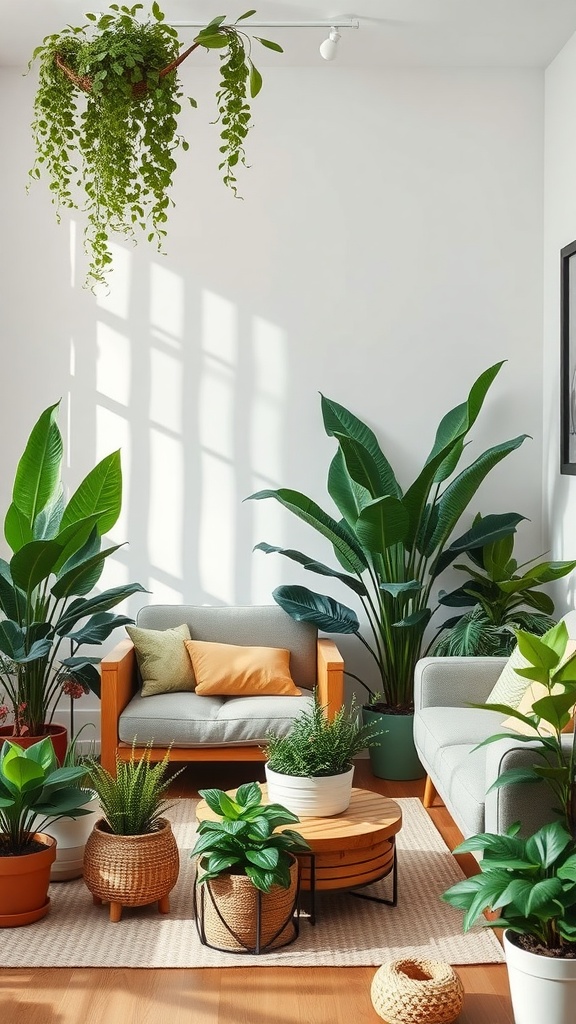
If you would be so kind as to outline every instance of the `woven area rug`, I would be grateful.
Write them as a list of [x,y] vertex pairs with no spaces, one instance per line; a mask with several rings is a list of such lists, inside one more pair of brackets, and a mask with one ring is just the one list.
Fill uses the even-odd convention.
[[[464,936],[461,931],[462,914],[438,899],[444,890],[464,876],[417,798],[399,799],[403,814],[403,827],[398,836],[399,894],[396,908],[355,898],[348,893],[318,896],[316,926],[301,918],[299,935],[294,943],[274,953],[255,956],[221,953],[200,944],[193,915],[192,900],[194,865],[188,855],[195,838],[194,800],[180,799],[169,812],[181,854],[180,878],[171,895],[171,914],[161,916],[155,907],[126,909],[119,924],[109,923],[107,907],[95,907],[82,879],[50,886],[51,910],[47,917],[33,925],[4,930],[0,963],[3,967],[129,967],[166,968],[243,967],[247,962],[263,966],[356,966],[379,965],[386,960],[410,956],[439,958],[455,965],[503,962],[501,945],[489,929],[478,927]],[[389,898],[392,887],[389,877],[363,891]]]

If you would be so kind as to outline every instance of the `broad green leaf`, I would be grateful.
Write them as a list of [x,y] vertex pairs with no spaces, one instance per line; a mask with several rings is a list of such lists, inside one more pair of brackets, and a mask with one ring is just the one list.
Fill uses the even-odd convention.
[[13,502],[24,516],[32,528],[37,515],[57,496],[60,481],[60,470],[63,451],[62,439],[57,422],[58,402],[42,413],[32,430],[16,470],[12,498]]
[[122,477],[120,451],[118,450],[105,457],[94,467],[81,483],[66,506],[61,523],[61,531],[73,523],[96,516],[98,531],[101,536],[107,532],[115,525],[121,512],[122,500]]
[[343,457],[347,473],[353,481],[369,493],[371,498],[383,497],[380,477],[379,466],[367,448],[357,440],[335,431],[334,435],[338,441]]
[[384,591],[394,598],[401,596],[404,596],[420,592],[422,588],[422,583],[416,579],[402,583],[390,583],[384,582],[380,583],[380,589]]
[[318,594],[303,586],[280,586],[273,591],[273,598],[290,616],[298,621],[307,621],[316,625],[320,630],[331,633],[352,634],[358,633],[360,626],[356,613],[351,609],[327,596]]
[[356,524],[356,533],[364,548],[374,554],[383,554],[391,547],[402,542],[406,536],[408,525],[408,515],[401,500],[391,496],[385,496],[374,500],[361,511]]
[[71,603],[57,621],[55,628],[58,635],[66,635],[80,620],[96,613],[109,610],[136,593],[146,593],[146,589],[137,583],[119,586],[108,590],[89,599],[79,598]]
[[113,630],[120,626],[133,623],[133,619],[124,615],[116,615],[110,612],[102,612],[92,616],[82,628],[73,633],[69,633],[68,637],[76,643],[80,645],[85,644],[100,644],[109,637]]
[[355,525],[359,513],[364,506],[370,502],[372,496],[368,490],[355,482],[348,473],[342,449],[339,447],[330,464],[327,482],[327,490],[338,509],[351,528]]
[[360,596],[364,596],[368,593],[363,581],[347,574],[341,573],[327,566],[304,554],[293,549],[286,549],[270,545],[265,542],[261,542],[254,547],[254,551],[259,550],[269,553],[279,553],[300,564],[305,568],[318,574],[339,579],[343,583]]
[[207,48],[225,48],[228,44],[228,39],[225,33],[213,35],[203,35],[201,32],[195,39],[194,41]]
[[504,514],[491,514],[483,517],[475,522],[473,526],[449,545],[439,556],[435,564],[435,576],[439,575],[454,559],[457,555],[483,546],[511,535],[515,532],[517,525],[527,518],[516,513],[508,513]]
[[549,868],[567,848],[571,843],[571,838],[564,827],[558,822],[553,822],[543,827],[535,834],[528,839],[526,846],[526,853],[529,858],[535,861],[539,861],[545,869]]
[[44,541],[33,541],[23,547],[13,555],[10,564],[12,578],[16,586],[27,592],[32,592],[38,585],[52,574],[63,549],[60,543],[54,539]]
[[557,731],[561,731],[567,724],[570,719],[570,713],[576,702],[576,695],[572,692],[548,695],[534,702],[533,707],[533,711],[538,717],[551,724]]
[[261,37],[255,36],[254,38],[261,43],[265,47],[280,53],[284,52],[282,47],[278,43]]
[[484,452],[477,460],[467,467],[451,482],[443,493],[438,506],[439,510],[438,523],[431,543],[433,550],[444,542],[450,535],[481,484],[494,467],[513,451],[521,445],[528,435],[520,436],[493,447]]
[[249,67],[249,89],[251,98],[255,98],[261,90],[262,86],[262,76],[251,60],[247,58],[247,62]]
[[[565,641],[561,644],[560,634],[555,631],[547,636],[546,641],[521,630],[516,630],[519,651],[531,665],[537,668],[551,671],[557,667],[562,653],[565,648]],[[563,622],[564,634],[567,639],[567,631]]]
[[236,802],[246,808],[251,808],[260,806],[262,802],[262,794],[260,786],[255,782],[251,782],[246,784],[241,785],[238,789],[235,796]]
[[380,479],[380,495],[389,494],[401,498],[402,492],[392,468],[384,454],[373,431],[352,413],[341,405],[321,395],[321,408],[325,430],[328,436],[344,435],[359,442],[371,456],[378,468]]
[[279,858],[279,851],[274,847],[268,847],[270,848],[258,850],[246,849],[246,859],[252,864],[260,868],[273,870],[277,866]]
[[434,444],[426,462],[431,462],[440,451],[467,434],[477,418],[481,409],[488,391],[504,362],[503,360],[484,371],[473,384],[466,401],[448,412],[441,421],[438,427]]
[[6,757],[2,764],[2,770],[7,779],[21,792],[25,785],[38,782],[43,780],[45,774],[43,768],[36,762],[23,756],[15,756],[10,758]]
[[7,511],[4,523],[4,534],[7,542],[10,548],[14,553],[18,551],[26,544],[31,542],[34,538],[34,533],[32,525],[29,520],[28,516],[19,510],[16,505],[12,502]]
[[121,548],[123,544],[119,544],[99,552],[84,562],[78,564],[59,577],[52,587],[51,592],[56,599],[66,598],[72,595],[84,596],[90,592],[100,577],[103,564],[106,558]]
[[282,488],[277,490],[263,490],[250,495],[247,500],[259,500],[267,498],[273,498],[303,521],[310,525],[319,533],[330,541],[335,549],[339,550],[349,565],[353,566],[353,570],[360,575],[367,567],[367,561],[361,546],[357,543],[351,542],[350,535],[345,533],[340,524],[325,512],[311,499],[299,492],[291,489]]

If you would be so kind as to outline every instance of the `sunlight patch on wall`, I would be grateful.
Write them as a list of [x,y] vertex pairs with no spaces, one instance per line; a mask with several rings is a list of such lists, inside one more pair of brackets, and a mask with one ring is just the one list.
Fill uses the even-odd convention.
[[[260,317],[254,317],[252,332],[254,374],[254,391],[250,429],[251,464],[253,470],[253,491],[284,486],[282,448],[285,441],[288,368],[287,338],[284,330]],[[252,503],[253,521],[253,545],[263,540],[275,544],[283,545],[287,514],[277,502],[269,500]],[[279,574],[282,567],[279,557],[256,552],[253,557],[252,601],[270,600],[269,595],[279,582]]]
[[112,400],[125,407],[129,406],[130,396],[130,378],[131,364],[130,343],[128,337],[102,321],[98,321],[97,328],[96,391],[101,395]]
[[173,604],[182,604],[184,599],[183,591],[172,587],[155,577],[149,577],[147,586],[150,591],[150,595],[141,595],[143,599],[143,603],[154,604],[158,603]]
[[150,418],[156,424],[176,433],[181,433],[182,427],[182,363],[181,359],[157,348],[152,348],[150,356]]
[[100,460],[110,453],[120,448],[123,479],[125,483],[123,489],[123,507],[117,523],[107,536],[117,544],[126,541],[128,534],[129,491],[126,482],[131,479],[131,453],[129,425],[124,415],[120,415],[98,404],[96,408],[96,462]]
[[96,301],[99,308],[124,320],[128,320],[129,314],[129,305],[133,256],[130,249],[117,243],[110,243],[110,249],[113,259],[114,272],[110,277],[109,285],[98,287]]
[[184,328],[184,283],[181,276],[157,264],[152,264],[151,268],[150,293],[150,324],[152,328],[161,332],[167,344],[171,342],[180,346]]
[[182,575],[182,547],[184,498],[183,489],[184,471],[181,441],[170,437],[153,427],[150,432],[150,469],[151,491],[149,496],[148,519],[148,551],[151,564],[180,579]]
[[238,496],[235,474],[235,398],[238,337],[237,309],[233,303],[211,292],[205,291],[203,295],[202,316],[202,339],[203,363],[199,392],[199,436],[201,452],[200,481],[199,567],[201,586],[210,597],[226,603],[235,603],[234,572]]

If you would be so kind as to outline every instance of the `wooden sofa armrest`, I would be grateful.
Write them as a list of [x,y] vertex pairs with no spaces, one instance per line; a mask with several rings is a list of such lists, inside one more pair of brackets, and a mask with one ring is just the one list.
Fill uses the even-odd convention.
[[327,638],[319,638],[317,642],[317,692],[320,705],[325,708],[329,720],[333,719],[336,713],[342,706],[344,702],[344,661],[334,641]]
[[124,638],[101,662],[101,763],[111,774],[116,775],[116,753],[119,741],[118,726],[120,715],[131,699],[137,688],[136,661],[134,647],[131,640]]

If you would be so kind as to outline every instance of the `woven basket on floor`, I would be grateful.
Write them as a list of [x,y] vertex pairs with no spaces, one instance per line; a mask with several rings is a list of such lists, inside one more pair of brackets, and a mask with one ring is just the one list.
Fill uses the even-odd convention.
[[291,886],[287,889],[274,885],[269,893],[261,892],[260,950],[257,949],[258,890],[246,875],[224,874],[203,884],[195,882],[195,906],[198,930],[202,943],[217,949],[249,953],[263,952],[288,944],[296,938],[297,932],[293,916],[297,899],[298,877],[298,864],[295,858],[290,870]]
[[179,857],[177,845],[168,819],[159,818],[159,830],[147,834],[130,836],[116,835],[107,830],[106,819],[99,819],[87,841],[84,857],[84,879],[88,888],[96,899],[125,906],[142,906],[164,899],[175,885],[179,871]]
[[375,1011],[389,1024],[449,1024],[456,1019],[463,1006],[463,987],[460,978],[449,964],[434,960],[407,958],[386,963],[379,968],[372,981],[371,998]]

